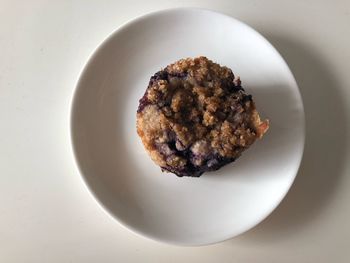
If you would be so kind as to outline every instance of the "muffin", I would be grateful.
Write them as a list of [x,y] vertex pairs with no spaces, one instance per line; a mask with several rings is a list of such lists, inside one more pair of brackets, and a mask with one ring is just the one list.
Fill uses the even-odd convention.
[[153,75],[150,80],[144,96],[140,99],[137,114],[137,132],[141,139],[146,150],[154,162],[161,167],[162,171],[168,171],[181,177],[186,176],[198,177],[205,172],[216,170],[238,158],[244,150],[254,143],[257,138],[261,138],[268,129],[269,125],[268,120],[261,121],[251,95],[247,94],[242,87],[239,77],[235,77],[232,71],[225,66],[221,66],[202,56],[202,57],[182,59],[166,67]]

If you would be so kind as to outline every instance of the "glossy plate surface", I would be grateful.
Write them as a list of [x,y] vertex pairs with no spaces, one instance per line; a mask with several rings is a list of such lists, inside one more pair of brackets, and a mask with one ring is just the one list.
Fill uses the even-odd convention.
[[[172,9],[149,14],[127,23],[111,35],[95,52],[87,64],[79,80],[73,101],[71,123],[72,141],[75,154],[81,173],[89,189],[99,202],[114,218],[133,231],[153,239],[174,244],[189,245],[200,245],[218,242],[235,236],[255,226],[273,211],[288,191],[297,173],[302,155],[304,143],[304,114],[302,102],[296,82],[286,63],[268,41],[250,27],[228,16],[211,11],[196,9]],[[235,74],[241,77],[243,87],[252,94],[261,116],[270,119],[270,129],[263,139],[258,141],[235,162],[216,172],[206,173],[201,178],[179,178],[172,174],[162,173],[145,151],[135,129],[137,104],[147,87],[150,76],[163,67],[181,58],[199,56],[203,55],[216,62],[232,69]]]

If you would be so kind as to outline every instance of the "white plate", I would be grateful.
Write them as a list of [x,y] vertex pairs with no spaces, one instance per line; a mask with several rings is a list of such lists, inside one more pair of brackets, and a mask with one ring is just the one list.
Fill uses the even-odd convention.
[[[189,245],[200,245],[218,242],[235,236],[255,226],[274,210],[288,191],[296,175],[302,156],[304,141],[304,115],[302,102],[295,79],[285,62],[268,41],[250,27],[226,15],[201,9],[172,9],[145,15],[126,24],[113,33],[95,52],[81,75],[73,101],[71,125],[73,149],[82,175],[90,190],[99,202],[113,217],[133,231],[150,238],[174,244]],[[216,172],[207,173],[199,178],[179,178],[172,174],[162,173],[146,153],[136,133],[135,125],[138,102],[147,87],[150,76],[161,68],[181,58],[198,56],[204,55],[218,63],[230,67],[234,73],[241,76],[243,87],[252,95],[262,116],[270,119],[271,128],[263,139],[258,141],[235,162]]]

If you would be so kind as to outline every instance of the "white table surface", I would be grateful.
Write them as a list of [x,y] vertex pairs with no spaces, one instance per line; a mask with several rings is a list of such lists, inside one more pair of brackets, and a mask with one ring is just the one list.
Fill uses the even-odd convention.
[[[232,1],[226,0],[202,1],[1,1],[0,6],[0,238],[0,262],[243,262],[350,262],[350,228],[348,224],[350,213],[349,115],[350,111],[350,1]],[[297,178],[290,192],[280,206],[261,224],[244,234],[228,241],[210,246],[196,247],[177,247],[154,242],[134,234],[120,225],[101,208],[88,191],[79,174],[70,145],[69,120],[72,95],[81,70],[97,46],[121,24],[135,17],[151,11],[178,6],[199,6],[223,12],[243,21],[252,26],[268,38],[282,54],[291,68],[299,84],[305,105],[307,126],[307,139],[304,158]]]

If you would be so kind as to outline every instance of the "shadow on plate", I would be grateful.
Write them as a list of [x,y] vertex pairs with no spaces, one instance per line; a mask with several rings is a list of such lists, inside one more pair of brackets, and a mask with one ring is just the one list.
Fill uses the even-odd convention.
[[295,234],[312,224],[313,220],[318,217],[332,200],[332,196],[336,192],[345,163],[346,149],[346,115],[344,102],[339,93],[338,83],[326,61],[321,58],[313,48],[279,36],[267,36],[267,38],[277,49],[285,59],[289,65],[298,83],[304,103],[306,118],[306,142],[303,159],[296,179],[288,194],[279,206],[272,214],[256,227],[242,235],[229,241],[232,243],[241,242],[278,242]]

